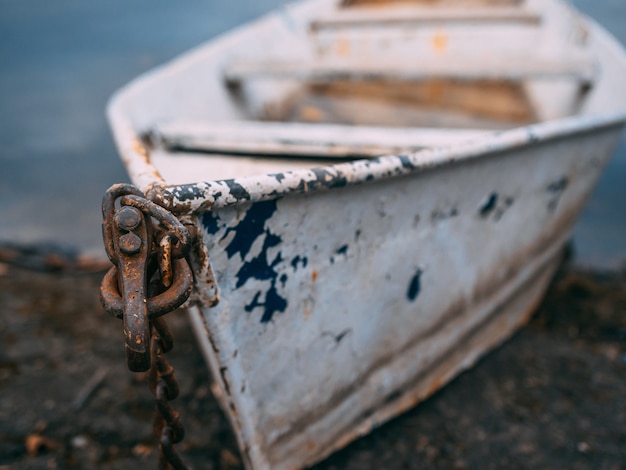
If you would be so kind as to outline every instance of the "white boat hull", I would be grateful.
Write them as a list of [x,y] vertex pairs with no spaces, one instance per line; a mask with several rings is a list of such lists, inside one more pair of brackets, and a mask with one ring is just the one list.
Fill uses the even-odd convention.
[[561,251],[588,196],[622,132],[619,126],[526,146],[378,182],[225,207],[205,213],[199,219],[220,294],[216,307],[193,309],[194,322],[219,387],[218,395],[229,412],[250,468],[298,469],[314,462],[427,397],[496,344],[507,338],[533,312],[558,264]]

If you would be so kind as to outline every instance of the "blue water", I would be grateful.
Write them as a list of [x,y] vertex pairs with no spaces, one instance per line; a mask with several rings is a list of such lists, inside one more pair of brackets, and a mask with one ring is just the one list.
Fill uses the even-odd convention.
[[[24,242],[54,241],[78,247],[89,252],[102,254],[100,228],[100,197],[112,183],[128,181],[111,139],[104,115],[107,100],[115,90],[139,74],[210,38],[282,5],[283,0],[188,0],[184,2],[157,0],[56,0],[52,1],[0,0],[0,241],[12,239]],[[579,263],[599,267],[617,267],[626,260],[626,140],[623,140],[618,152],[609,165],[576,230],[575,239]],[[575,4],[595,18],[626,44],[626,0],[575,0]]]
[[[574,235],[577,263],[590,266],[614,268],[622,268],[626,266],[626,136],[624,136],[615,154],[607,166],[578,223]],[[626,0],[572,0],[575,6],[593,18],[615,36],[622,44],[626,44]]]

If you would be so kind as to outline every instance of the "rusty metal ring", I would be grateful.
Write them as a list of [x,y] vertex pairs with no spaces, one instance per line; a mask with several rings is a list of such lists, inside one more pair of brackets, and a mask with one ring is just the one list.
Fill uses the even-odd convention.
[[[193,285],[193,278],[191,270],[186,259],[182,258],[173,260],[173,269],[175,274],[173,283],[166,291],[154,297],[146,299],[148,318],[152,319],[168,313],[182,305],[189,297],[191,293]],[[105,275],[102,281],[100,291],[100,295],[103,307],[110,314],[118,319],[122,319],[124,314],[124,301],[119,291],[118,282],[118,268],[114,265]]]

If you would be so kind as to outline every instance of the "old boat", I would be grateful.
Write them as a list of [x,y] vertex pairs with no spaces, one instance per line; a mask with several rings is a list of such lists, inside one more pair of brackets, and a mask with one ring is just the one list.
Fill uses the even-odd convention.
[[214,391],[231,420],[248,469],[297,469],[311,464],[425,398],[510,335],[533,312],[559,262],[559,256],[582,207],[620,137],[626,116],[626,59],[622,47],[600,27],[559,0],[476,0],[354,1],[307,0],[285,8],[200,47],[134,81],[115,95],[108,111],[115,138],[132,181],[156,202],[201,229],[203,244],[192,255],[195,285],[189,312],[215,380]]

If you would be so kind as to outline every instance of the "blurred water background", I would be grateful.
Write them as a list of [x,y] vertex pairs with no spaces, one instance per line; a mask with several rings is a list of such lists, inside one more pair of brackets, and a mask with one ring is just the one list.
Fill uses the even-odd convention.
[[[198,44],[284,4],[285,0],[190,0],[183,2],[159,0],[57,0],[44,2],[32,0],[0,0],[0,241],[27,243],[53,242],[78,248],[86,253],[102,256],[100,203],[103,192],[113,183],[129,181],[112,141],[104,114],[107,101],[114,91],[138,75]],[[626,258],[626,142],[624,138],[604,174],[575,231],[576,260],[579,264],[599,268],[623,268]],[[626,0],[573,0],[574,4],[604,26],[626,45]]]

